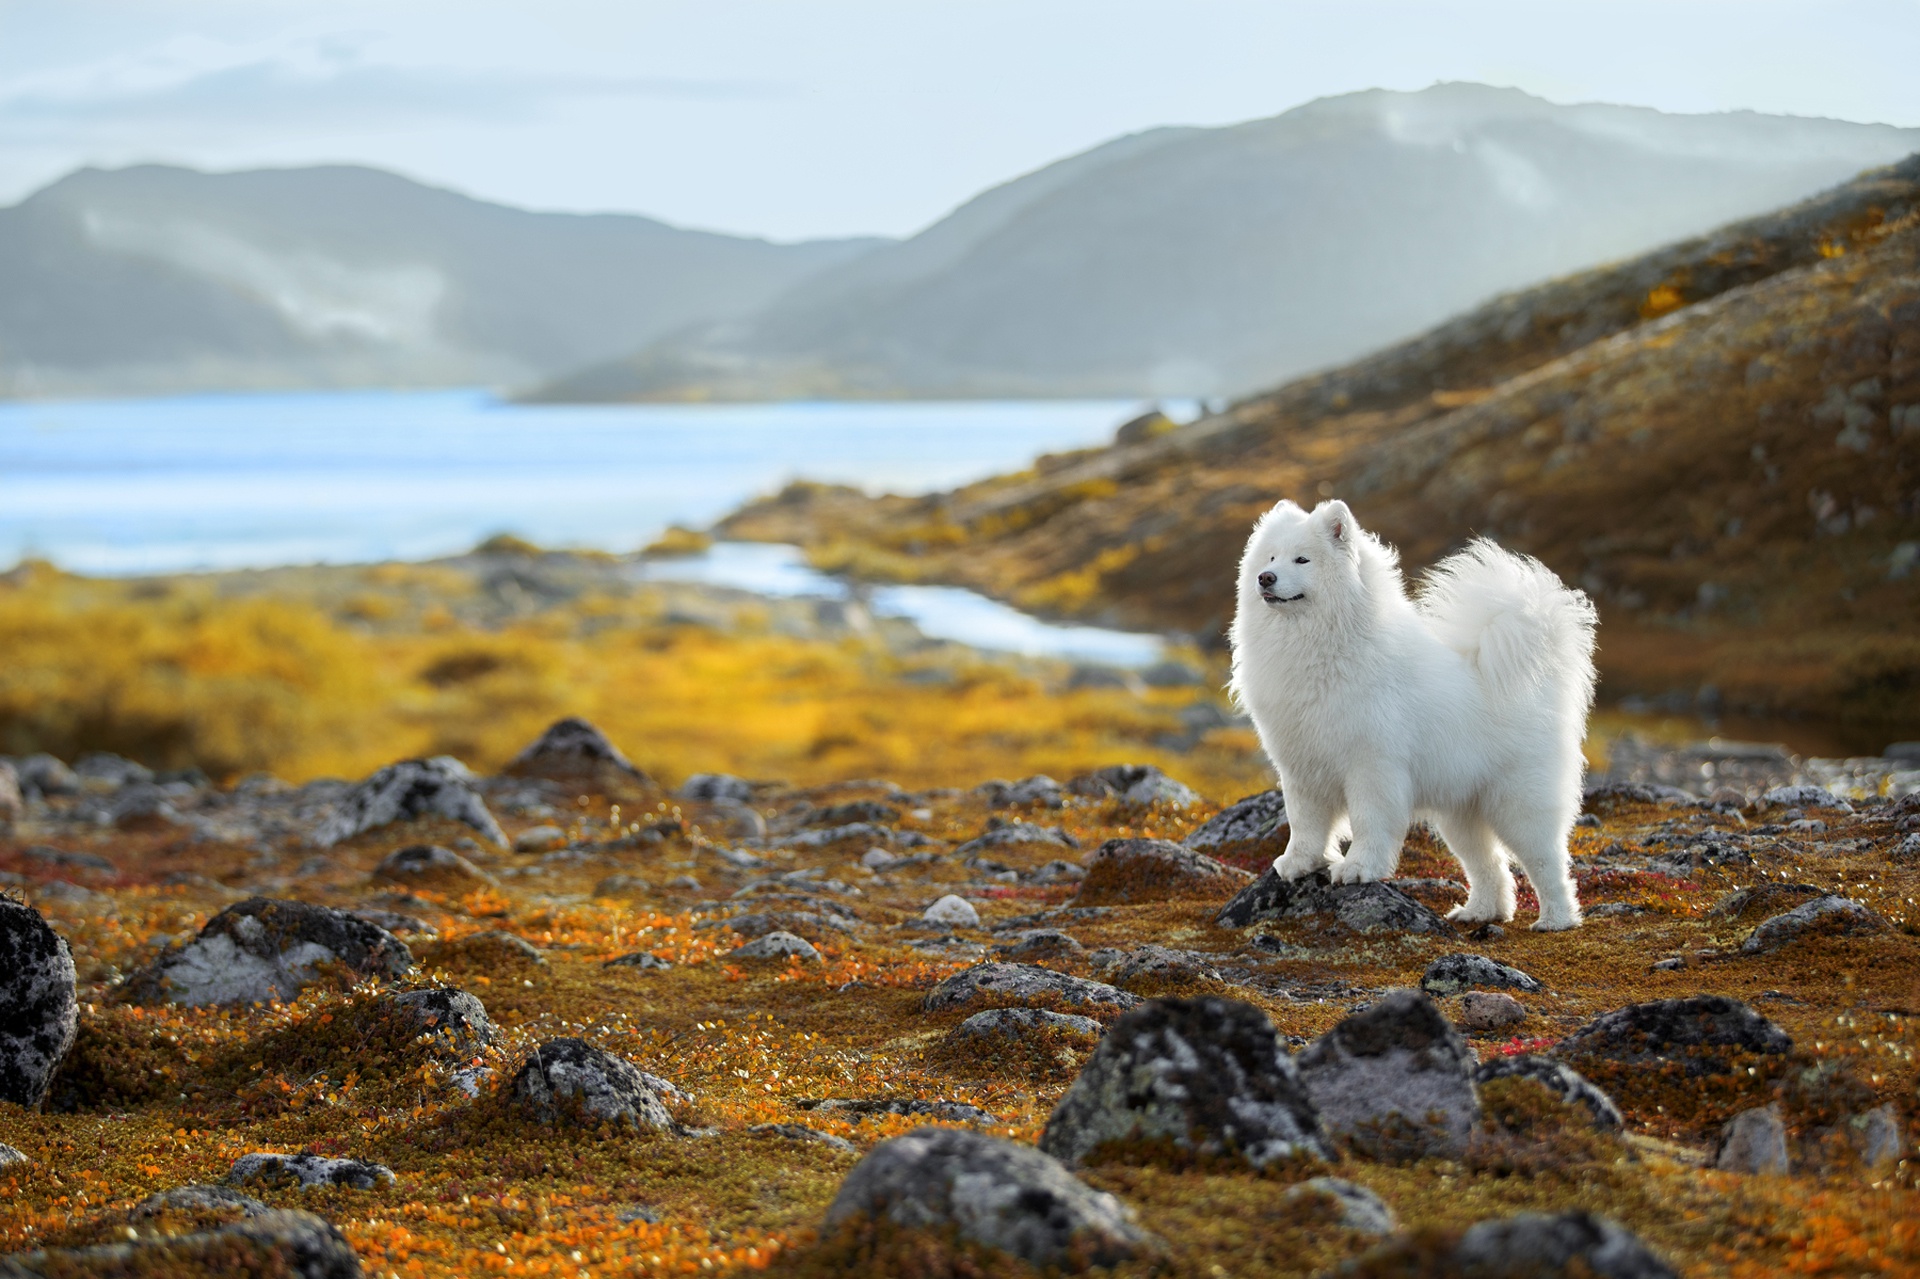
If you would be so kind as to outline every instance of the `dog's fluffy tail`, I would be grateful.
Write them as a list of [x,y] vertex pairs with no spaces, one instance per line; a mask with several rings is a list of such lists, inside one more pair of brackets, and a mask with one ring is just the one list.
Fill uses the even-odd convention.
[[1567,587],[1538,560],[1507,551],[1484,537],[1441,562],[1427,575],[1418,604],[1434,634],[1473,664],[1488,695],[1497,703],[1534,702],[1545,692],[1562,715],[1584,717],[1592,702],[1595,674],[1592,658],[1597,615],[1585,594]]

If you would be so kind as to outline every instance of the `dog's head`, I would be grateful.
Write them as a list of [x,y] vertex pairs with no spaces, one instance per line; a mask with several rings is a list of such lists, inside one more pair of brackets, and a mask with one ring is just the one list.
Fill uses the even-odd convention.
[[1243,610],[1267,609],[1282,614],[1302,612],[1333,594],[1348,595],[1359,582],[1358,547],[1363,535],[1344,501],[1323,501],[1310,514],[1290,500],[1282,500],[1256,523],[1242,565],[1239,596]]

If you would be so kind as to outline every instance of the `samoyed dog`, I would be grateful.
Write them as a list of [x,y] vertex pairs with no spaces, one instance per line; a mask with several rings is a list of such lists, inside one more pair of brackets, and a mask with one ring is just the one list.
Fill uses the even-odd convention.
[[1336,883],[1366,882],[1392,876],[1411,822],[1428,819],[1466,871],[1470,898],[1449,916],[1463,922],[1510,921],[1517,907],[1510,857],[1524,870],[1541,902],[1535,930],[1568,929],[1582,922],[1569,864],[1568,837],[1580,807],[1585,727],[1593,696],[1595,611],[1584,594],[1566,587],[1546,566],[1481,539],[1437,564],[1413,599],[1405,590],[1396,552],[1358,526],[1345,503],[1333,499],[1308,512],[1284,500],[1257,521],[1241,566],[1232,641],[1232,693],[1251,718],[1284,790],[1291,838],[1274,871],[1292,880],[1326,868]]

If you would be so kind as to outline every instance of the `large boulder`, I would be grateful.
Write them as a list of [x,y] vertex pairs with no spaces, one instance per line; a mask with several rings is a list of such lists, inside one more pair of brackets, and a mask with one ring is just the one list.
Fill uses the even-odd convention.
[[1163,803],[1176,807],[1185,807],[1200,800],[1200,795],[1152,765],[1113,765],[1073,778],[1067,785],[1068,792],[1080,796],[1101,799],[1110,799],[1129,805],[1149,805]]
[[1140,1002],[1138,998],[1112,986],[1028,964],[986,962],[951,975],[935,986],[923,1000],[923,1008],[931,1013],[973,1006],[1003,1006],[1054,1003],[1078,1006],[1097,1005],[1128,1009]]
[[1359,1153],[1378,1158],[1459,1157],[1480,1115],[1474,1080],[1476,1061],[1471,1048],[1424,993],[1404,990],[1391,992],[1369,1007],[1342,1020],[1302,1052],[1298,1060],[1301,1081],[1328,1131]]
[[1679,1063],[1688,1075],[1726,1074],[1733,1069],[1730,1056],[1741,1053],[1783,1056],[1792,1051],[1792,1039],[1779,1027],[1738,1000],[1722,996],[1703,995],[1631,1005],[1596,1017],[1556,1045],[1552,1054],[1575,1061],[1588,1057],[1617,1066],[1637,1067]]
[[363,1273],[357,1253],[343,1235],[325,1219],[305,1211],[267,1209],[210,1232],[84,1248],[15,1253],[0,1258],[0,1279],[48,1279],[52,1276],[162,1275],[218,1273],[236,1279],[360,1279]]
[[496,846],[505,846],[506,837],[475,788],[472,775],[457,759],[444,756],[407,760],[386,766],[346,790],[312,832],[312,843],[326,848],[374,829],[404,820],[437,817],[465,823]]
[[1317,1115],[1294,1064],[1270,1020],[1259,1009],[1240,1001],[1206,998],[1153,1000],[1116,1021],[1051,1115],[1039,1143],[1042,1150],[1071,1165],[1079,1165],[1104,1147],[1137,1143],[1171,1148],[1188,1156],[1236,1159],[1256,1167],[1296,1156],[1327,1157],[1329,1150]]
[[1241,891],[1217,914],[1216,921],[1222,927],[1239,928],[1266,921],[1315,920],[1364,933],[1393,932],[1451,936],[1455,929],[1431,909],[1386,882],[1334,885],[1324,871],[1296,880],[1284,880],[1270,868]]
[[671,1131],[675,1124],[645,1073],[628,1061],[571,1037],[546,1041],[535,1048],[509,1085],[509,1096],[547,1123],[576,1117],[623,1124],[640,1130]]
[[1578,1106],[1588,1113],[1596,1127],[1616,1131],[1624,1125],[1623,1116],[1611,1097],[1569,1066],[1549,1058],[1533,1054],[1515,1054],[1493,1058],[1477,1066],[1473,1076],[1476,1086],[1483,1086],[1498,1079],[1525,1078],[1540,1084],[1570,1106]]
[[559,782],[592,787],[602,792],[653,786],[652,780],[632,764],[597,727],[582,718],[568,717],[557,721],[508,763],[503,772],[513,776],[543,778]]
[[0,1100],[32,1109],[43,1101],[54,1074],[77,1034],[76,970],[67,944],[31,906],[0,896]]
[[1186,898],[1217,899],[1231,894],[1251,883],[1255,876],[1198,852],[1165,840],[1136,838],[1108,840],[1085,861],[1086,873],[1073,900],[1076,905],[1112,905]]
[[1267,849],[1271,858],[1283,854],[1289,823],[1283,792],[1276,788],[1241,799],[1220,812],[1186,836],[1182,842],[1189,848],[1207,852],[1225,849],[1244,850]]
[[385,930],[344,911],[300,902],[253,897],[227,908],[208,922],[190,942],[174,945],[128,976],[121,989],[124,997],[136,1003],[172,1003],[197,1006],[290,1000],[317,977],[320,964],[339,964],[363,976],[398,979],[411,969],[414,960],[407,946]]
[[906,1229],[955,1234],[964,1242],[1009,1254],[1037,1267],[1077,1271],[1092,1265],[1112,1265],[1135,1256],[1151,1243],[1118,1198],[1085,1186],[1056,1160],[1030,1147],[960,1129],[923,1127],[877,1146],[850,1171],[825,1214],[828,1231],[862,1217]]
[[1767,919],[1758,925],[1742,944],[1741,951],[1750,955],[1767,954],[1793,942],[1804,939],[1887,932],[1891,927],[1884,918],[1856,901],[1836,895],[1824,895]]

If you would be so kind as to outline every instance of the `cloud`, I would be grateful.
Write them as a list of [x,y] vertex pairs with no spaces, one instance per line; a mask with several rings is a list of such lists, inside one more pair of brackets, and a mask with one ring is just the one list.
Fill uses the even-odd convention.
[[0,130],[15,138],[40,140],[137,128],[192,126],[225,132],[294,126],[340,127],[451,120],[496,123],[529,120],[559,103],[593,98],[760,99],[785,95],[786,85],[750,80],[566,75],[515,69],[401,65],[374,58],[369,37],[338,35],[256,45],[237,45],[196,37],[179,37],[136,52],[0,80]]

